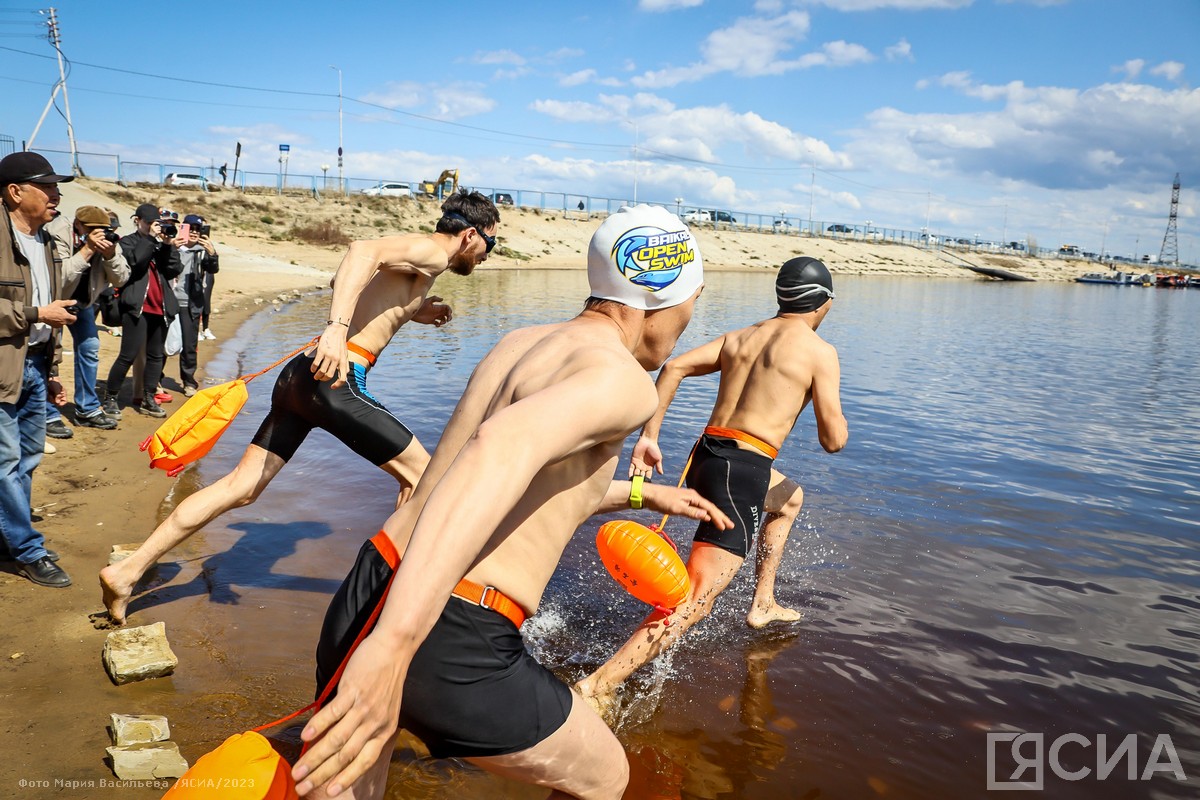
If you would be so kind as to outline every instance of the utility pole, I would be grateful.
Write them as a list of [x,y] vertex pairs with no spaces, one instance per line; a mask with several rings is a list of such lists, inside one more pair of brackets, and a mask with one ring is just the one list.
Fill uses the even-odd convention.
[[814,201],[815,179],[815,158],[810,152],[810,203],[808,219],[808,224],[809,234],[812,235],[813,231],[813,213]]
[[338,89],[339,133],[338,160],[339,193],[345,194],[344,176],[343,169],[343,102],[342,79],[342,70],[338,67],[333,65],[329,65],[331,69],[337,70],[338,76]]
[[635,136],[635,143],[633,151],[634,161],[633,203],[637,206],[637,197],[639,170],[639,155],[638,151],[639,141],[639,130],[638,123],[634,120]]
[[56,9],[52,7],[46,11],[39,11],[38,14],[48,14],[48,39],[56,51],[60,76],[25,148],[32,149],[35,139],[48,112],[53,105],[60,88],[64,97],[66,123],[72,158],[72,174],[77,176],[82,174],[78,162],[78,154],[71,117],[62,50],[60,46],[61,40],[56,13]]

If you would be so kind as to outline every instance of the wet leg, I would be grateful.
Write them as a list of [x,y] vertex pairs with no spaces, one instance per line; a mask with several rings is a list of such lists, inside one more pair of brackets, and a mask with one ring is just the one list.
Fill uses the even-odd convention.
[[774,591],[777,573],[789,534],[803,503],[803,488],[773,468],[765,506],[766,514],[758,542],[756,561],[756,587],[751,609],[747,616],[747,625],[758,630],[775,621],[789,622],[800,620],[800,612],[779,605],[775,600]]
[[596,709],[607,709],[616,688],[638,669],[649,662],[680,639],[684,633],[711,613],[716,598],[729,584],[745,560],[721,548],[696,541],[687,564],[691,587],[688,599],[667,618],[657,612],[648,616],[625,644],[600,668],[577,683],[575,688]]
[[113,623],[124,623],[126,609],[134,588],[144,573],[166,553],[226,511],[253,503],[286,463],[282,458],[256,445],[249,445],[236,469],[221,479],[186,498],[137,550],[127,558],[103,569],[99,576],[104,602]]
[[518,753],[502,756],[467,758],[469,762],[490,772],[515,780],[546,787],[552,790],[551,798],[580,798],[584,800],[620,800],[629,780],[629,765],[622,746],[603,721],[581,698],[572,695],[573,703],[567,719],[559,729],[533,747]]

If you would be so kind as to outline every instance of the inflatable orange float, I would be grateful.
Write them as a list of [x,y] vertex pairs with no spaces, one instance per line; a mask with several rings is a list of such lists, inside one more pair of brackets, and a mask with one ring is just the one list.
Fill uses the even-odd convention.
[[690,590],[690,580],[684,563],[676,551],[673,544],[656,530],[632,521],[621,520],[607,522],[600,527],[597,536],[597,546],[601,560],[613,578],[637,599],[662,609],[672,610],[687,599]]

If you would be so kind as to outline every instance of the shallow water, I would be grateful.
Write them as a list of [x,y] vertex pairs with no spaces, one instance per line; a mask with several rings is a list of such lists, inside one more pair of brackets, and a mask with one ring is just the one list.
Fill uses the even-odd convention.
[[[1081,780],[1066,780],[1045,767],[1043,797],[1200,797],[1200,705],[1197,701],[1200,580],[1195,546],[1200,530],[1200,379],[1195,342],[1200,292],[1095,286],[843,277],[822,335],[840,349],[850,444],[833,457],[821,451],[807,410],[776,463],[807,490],[779,577],[779,600],[805,611],[797,625],[755,633],[744,626],[754,575],[746,565],[708,620],[666,658],[634,677],[624,694],[619,734],[631,755],[638,798],[960,798],[988,796],[988,731],[1042,733],[1046,749],[1061,734],[1078,733],[1090,744],[1064,743],[1060,772],[1092,768]],[[257,504],[228,514],[179,550],[182,567],[160,567],[169,583],[131,606],[180,615],[191,642],[206,642],[237,691],[204,700],[239,725],[258,724],[303,702],[311,690],[312,649],[324,608],[361,545],[391,512],[397,487],[323,432],[316,432]],[[484,272],[467,280],[449,275],[436,288],[455,304],[457,318],[443,330],[413,325],[400,333],[369,378],[369,386],[431,450],[474,365],[503,332],[521,325],[568,318],[587,291],[581,272]],[[577,534],[525,634],[531,648],[568,681],[612,654],[646,609],[620,592],[596,559],[591,523]],[[312,335],[329,302],[325,295],[255,316],[207,367],[216,380],[259,368]],[[773,313],[771,274],[712,274],[680,351]],[[460,763],[421,760],[406,746],[397,753],[390,797],[539,797],[542,793],[495,779]],[[171,501],[232,468],[269,404],[270,375],[251,385],[251,402],[212,454],[182,477]],[[677,473],[713,402],[715,378],[685,381],[662,432],[669,477]],[[1151,761],[1161,766],[1145,780],[1129,780],[1125,760],[1103,781],[1096,779],[1097,734],[1105,734],[1109,753],[1126,735],[1137,734],[1136,777]],[[1175,779],[1166,751],[1150,752],[1165,733],[1187,780]],[[997,780],[1014,771],[1005,742],[997,751]],[[203,687],[210,676],[175,680],[181,692]],[[685,544],[691,527],[674,519],[669,530]]]

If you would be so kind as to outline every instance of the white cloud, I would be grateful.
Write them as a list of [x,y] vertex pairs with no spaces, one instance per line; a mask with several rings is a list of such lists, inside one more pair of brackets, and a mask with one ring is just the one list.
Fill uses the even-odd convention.
[[518,66],[526,64],[525,58],[510,50],[498,50],[496,51],[478,51],[470,59],[473,63],[489,65],[504,64]]
[[886,48],[883,53],[888,61],[913,61],[912,49],[910,44],[907,40],[903,38],[895,44]]
[[1126,80],[1132,80],[1138,77],[1146,63],[1144,59],[1131,59],[1126,61],[1121,65],[1112,67],[1112,71],[1123,73]]
[[560,86],[567,87],[577,86],[588,82],[594,80],[597,74],[596,69],[588,69],[580,70],[560,78],[558,82]]
[[578,48],[562,47],[550,52],[546,56],[546,60],[551,61],[559,61],[584,56],[584,51]]
[[848,12],[868,11],[882,9],[915,10],[957,9],[971,5],[974,0],[808,0],[812,4],[823,5],[837,11]]
[[362,100],[391,108],[398,108],[416,111],[445,120],[455,120],[489,111],[496,106],[496,101],[476,85],[462,84],[451,84],[439,86],[431,86],[408,82],[394,82],[385,85],[382,89],[362,95]]
[[1154,67],[1150,70],[1150,74],[1164,77],[1171,81],[1178,81],[1185,67],[1182,63],[1174,61],[1167,61]]
[[1100,189],[1113,186],[1136,186],[1175,172],[1200,173],[1200,90],[1166,90],[1150,85],[1123,82],[1105,84],[1081,90],[1056,87],[1028,87],[1018,80],[1002,86],[975,84],[967,73],[948,73],[936,83],[970,97],[1003,103],[1000,109],[958,114],[910,113],[885,107],[868,115],[868,126],[847,149],[857,166],[925,175],[933,171],[943,178],[989,176],[1045,189]]
[[684,8],[696,7],[702,5],[704,0],[639,0],[638,6],[640,10],[650,12],[664,12]]

